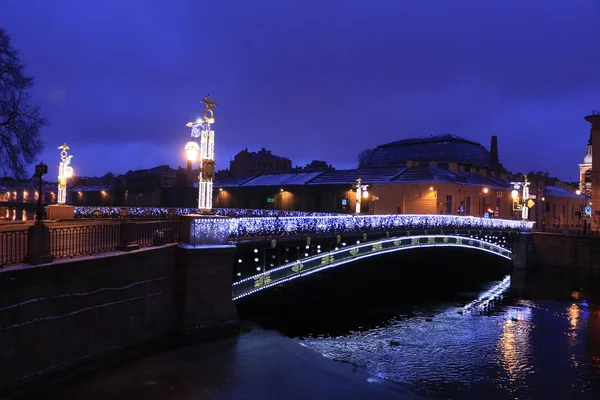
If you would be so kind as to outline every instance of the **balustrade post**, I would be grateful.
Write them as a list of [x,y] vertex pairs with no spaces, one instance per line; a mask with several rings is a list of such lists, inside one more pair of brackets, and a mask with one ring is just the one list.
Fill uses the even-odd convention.
[[119,250],[128,251],[139,249],[139,246],[137,234],[137,225],[134,221],[126,220],[120,226],[120,242],[118,246]]
[[26,260],[28,264],[36,265],[53,262],[53,258],[50,252],[50,233],[48,227],[40,221],[35,223],[35,224],[28,228],[27,249],[27,253]]
[[218,332],[222,334],[228,332],[232,333],[237,332],[239,325],[236,306],[232,299],[233,270],[235,254],[237,250],[236,245],[229,245],[229,218],[220,216],[191,214],[180,217],[179,244],[177,250],[176,278],[178,326],[185,340]]

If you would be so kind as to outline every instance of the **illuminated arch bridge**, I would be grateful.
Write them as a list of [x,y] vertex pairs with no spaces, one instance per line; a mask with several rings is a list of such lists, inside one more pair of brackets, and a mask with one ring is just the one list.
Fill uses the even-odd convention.
[[425,234],[423,235],[381,238],[368,242],[360,243],[360,241],[353,245],[341,247],[337,247],[333,250],[293,261],[243,279],[233,284],[233,300],[237,300],[265,289],[327,269],[336,267],[370,257],[400,251],[418,248],[439,247],[455,247],[476,249],[480,251],[489,253],[510,260],[512,253],[502,242],[450,234]]

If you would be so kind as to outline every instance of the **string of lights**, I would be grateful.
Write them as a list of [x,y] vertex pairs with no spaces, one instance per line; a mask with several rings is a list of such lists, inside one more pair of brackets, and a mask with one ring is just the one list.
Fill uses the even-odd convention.
[[507,259],[511,258],[511,251],[499,245],[485,240],[449,235],[425,235],[382,239],[372,242],[363,243],[357,242],[357,244],[289,263],[240,280],[233,284],[233,300],[237,300],[262,290],[317,272],[366,258],[387,253],[418,248],[441,247],[458,247],[475,249],[493,254]]
[[[146,207],[105,207],[77,206],[75,209],[75,218],[142,218],[146,217],[157,218],[166,218],[198,213],[198,208]],[[309,216],[316,216],[337,215],[339,214],[311,212],[274,210],[252,209],[216,208],[213,210],[216,215],[235,217],[286,217]]]

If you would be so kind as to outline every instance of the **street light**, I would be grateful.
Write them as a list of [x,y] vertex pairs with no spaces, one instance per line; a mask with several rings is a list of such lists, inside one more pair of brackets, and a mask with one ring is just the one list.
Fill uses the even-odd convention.
[[369,199],[368,198],[369,195],[368,190],[368,186],[370,185],[362,185],[362,181],[359,177],[354,185],[355,190],[356,188],[356,198],[355,213],[360,215],[361,211],[361,198]]
[[479,200],[478,204],[479,212],[479,217],[482,217],[482,203],[484,199],[482,197],[482,191],[485,195],[486,194],[490,191],[489,190],[487,187],[483,187],[482,189],[481,182],[480,180],[480,185]]
[[63,205],[66,203],[66,197],[67,179],[73,177],[73,168],[70,166],[73,155],[68,155],[66,151],[71,148],[65,143],[57,148],[62,151],[60,152],[61,161],[59,165],[58,188],[58,198],[57,203]]
[[[186,156],[189,161],[199,163],[199,186],[198,209],[202,212],[209,213],[212,209],[213,183],[215,163],[214,148],[214,132],[211,128],[211,124],[215,123],[213,107],[218,107],[218,104],[211,99],[208,93],[205,98],[201,101],[205,106],[204,115],[203,119],[199,119],[195,122],[190,122],[185,125],[191,128],[191,134],[192,140],[185,145]],[[199,144],[195,141],[199,139]]]
[[[588,190],[583,191],[584,199],[584,204],[580,212],[581,216],[583,220],[583,235],[587,235],[587,218],[588,214],[586,210],[588,206],[588,198],[590,194]],[[581,195],[582,191],[578,189],[577,188],[576,193],[577,195]]]
[[38,175],[39,179],[38,203],[37,207],[36,222],[38,225],[41,223],[43,212],[42,197],[42,179],[43,175],[47,173],[48,170],[47,165],[42,162],[40,164],[36,165],[35,170],[36,175]]

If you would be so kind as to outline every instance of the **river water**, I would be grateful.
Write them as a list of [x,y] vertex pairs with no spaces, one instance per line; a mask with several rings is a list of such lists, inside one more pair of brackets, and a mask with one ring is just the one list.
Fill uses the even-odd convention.
[[432,398],[451,399],[600,399],[600,273],[572,270],[511,272],[509,266],[486,257],[450,251],[432,255],[425,253],[368,262],[290,285],[238,305],[242,314],[268,328],[277,329],[307,347],[329,358],[361,367],[371,375],[374,382],[385,380],[402,384]]

